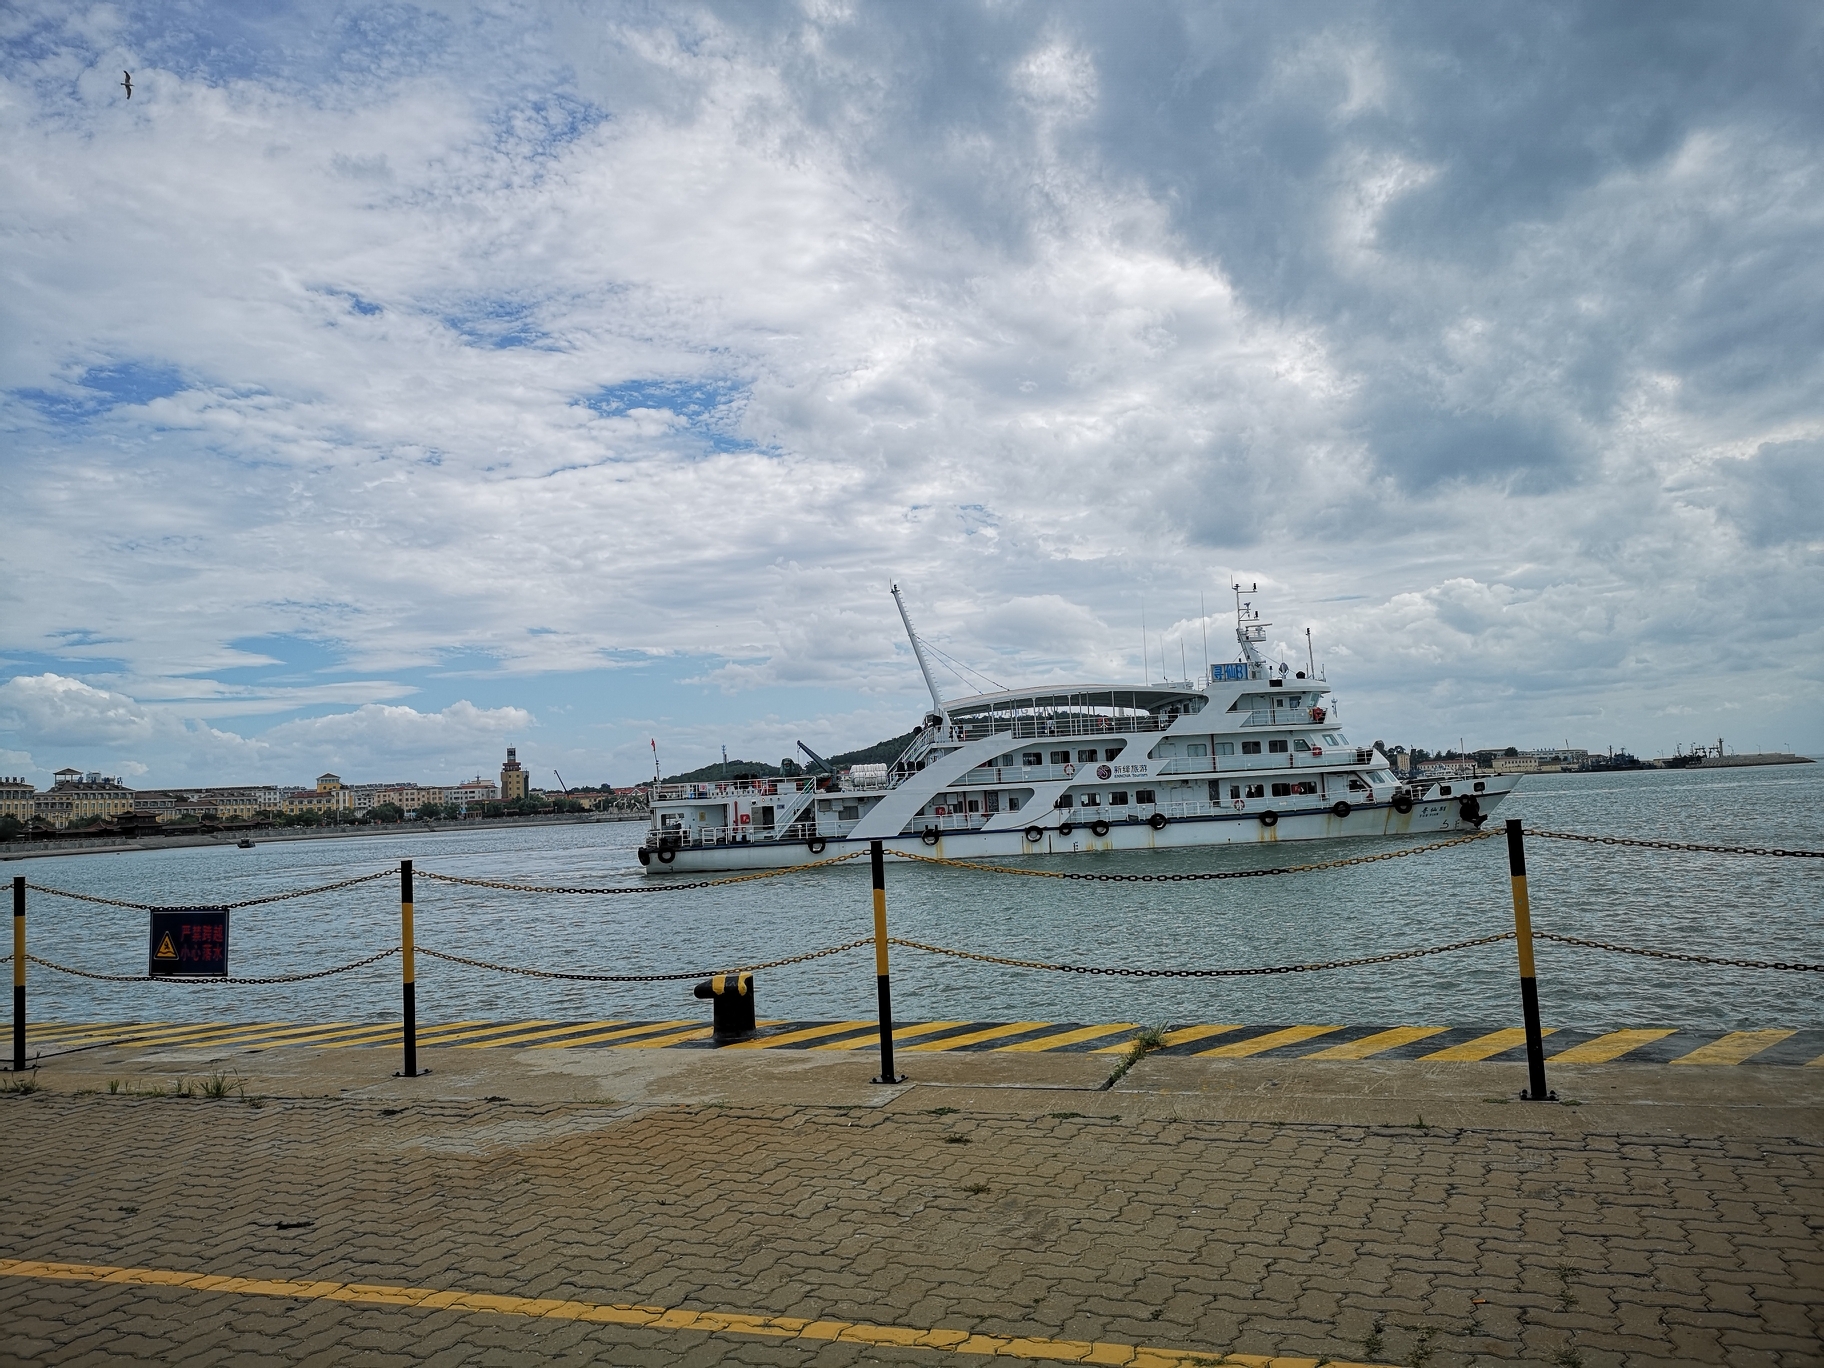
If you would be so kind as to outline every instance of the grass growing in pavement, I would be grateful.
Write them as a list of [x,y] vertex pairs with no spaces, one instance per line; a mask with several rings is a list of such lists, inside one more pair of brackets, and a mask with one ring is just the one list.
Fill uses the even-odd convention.
[[1103,1090],[1110,1088],[1147,1055],[1163,1046],[1167,1027],[1161,1025],[1142,1029],[1131,1041],[1127,1052],[1117,1064],[1108,1078],[1101,1086]]
[[9,1076],[0,1086],[0,1094],[29,1095],[43,1090],[43,1086],[37,1080],[37,1067],[34,1066],[29,1077]]

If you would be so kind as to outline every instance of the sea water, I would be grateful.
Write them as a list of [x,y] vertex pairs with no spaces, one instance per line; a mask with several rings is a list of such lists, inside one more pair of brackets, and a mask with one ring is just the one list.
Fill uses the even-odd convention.
[[[696,891],[605,896],[517,893],[436,883],[423,872],[541,885],[618,886],[654,884],[635,860],[642,824],[604,823],[388,834],[15,861],[3,868],[36,884],[163,906],[233,902],[416,863],[416,936],[419,946],[530,969],[613,974],[704,973],[791,956],[871,935],[868,861]],[[1492,839],[1438,852],[1308,874],[1188,883],[1109,883],[1018,877],[888,860],[889,928],[897,936],[999,956],[1094,967],[1197,969],[1293,964],[1374,956],[1513,929],[1505,841]],[[891,976],[898,1020],[1508,1025],[1518,1018],[1515,946],[1509,941],[1450,954],[1357,968],[1236,978],[1112,977],[1006,967],[895,948]],[[1527,851],[1535,929],[1625,945],[1726,958],[1824,963],[1824,860],[1684,853],[1531,839]],[[1824,849],[1824,764],[1758,768],[1527,777],[1498,814],[1551,830],[1722,844]],[[1537,969],[1547,1025],[1604,1029],[1638,1024],[1710,1029],[1824,1025],[1824,975],[1686,964],[1540,943]],[[98,983],[31,966],[31,1016],[37,1020],[370,1022],[398,1018],[398,957],[350,973],[289,985]],[[581,984],[495,973],[420,956],[417,961],[419,1021],[520,1018],[665,1020],[707,1017],[688,980],[642,984]],[[229,969],[240,976],[278,976],[341,964],[399,943],[398,880],[395,873],[359,888],[234,912]],[[147,914],[31,893],[30,951],[63,964],[109,973],[144,974],[148,947]],[[1173,873],[1288,865],[1385,852],[1422,841],[1351,840],[1014,861],[1019,867],[1083,873]],[[757,975],[761,1017],[835,1021],[871,1017],[876,999],[872,951],[865,949]]]

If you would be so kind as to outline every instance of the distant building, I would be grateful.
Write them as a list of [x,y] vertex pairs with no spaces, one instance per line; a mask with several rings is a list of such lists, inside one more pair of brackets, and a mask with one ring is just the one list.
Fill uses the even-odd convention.
[[343,784],[339,777],[331,772],[318,776],[315,789],[286,791],[280,794],[279,811],[289,814],[311,811],[344,811],[352,809],[354,792]]
[[517,760],[515,747],[508,747],[506,758],[500,774],[500,801],[509,802],[527,797],[529,792],[529,776]]
[[502,800],[497,784],[477,776],[476,778],[462,783],[450,791],[452,796],[446,801],[465,805],[475,805]]
[[110,819],[118,814],[133,811],[135,795],[115,777],[105,777],[96,772],[85,773],[70,768],[56,772],[52,789],[34,796],[33,803],[34,814],[59,827],[94,817]]
[[7,777],[0,780],[0,816],[11,816],[28,823],[35,814],[35,787],[22,777]]

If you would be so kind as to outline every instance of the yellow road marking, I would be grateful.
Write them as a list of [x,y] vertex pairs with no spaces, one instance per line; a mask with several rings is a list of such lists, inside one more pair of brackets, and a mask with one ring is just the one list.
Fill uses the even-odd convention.
[[28,1042],[33,1045],[68,1044],[81,1040],[119,1038],[139,1031],[169,1027],[172,1023],[163,1022],[145,1023],[107,1023],[64,1024],[60,1023],[28,1024]]
[[276,1045],[309,1045],[318,1048],[344,1048],[372,1044],[383,1044],[398,1041],[402,1042],[403,1030],[401,1022],[394,1022],[356,1028],[311,1039],[277,1041]]
[[907,1047],[908,1052],[923,1051],[942,1051],[1010,1036],[1042,1028],[1053,1024],[1045,1022],[1021,1022],[982,1029],[957,1036],[914,1044]]
[[[917,1024],[894,1028],[892,1034],[895,1043],[970,1024],[966,1022],[948,1021]],[[878,1045],[878,1025],[874,1034],[853,1039],[831,1042],[809,1047],[813,1050],[852,1050]]]
[[237,1027],[231,1023],[211,1023],[205,1026],[195,1026],[173,1031],[154,1032],[134,1037],[132,1044],[145,1046],[179,1048],[203,1048],[214,1044],[221,1040],[264,1030],[283,1029],[288,1023],[275,1021]]
[[711,1034],[711,1028],[700,1024],[690,1029],[657,1036],[616,1042],[611,1048],[661,1048],[675,1044],[702,1039],[708,1039]]
[[1115,1023],[1117,1024],[1084,1027],[1041,1038],[1033,1041],[1020,1042],[998,1047],[996,1052],[1043,1052],[1116,1032],[1124,1032],[1138,1029],[1134,1023]]
[[[1188,1043],[1241,1029],[1242,1024],[1205,1024],[1180,1028],[1166,1033],[1162,1038],[1160,1049],[1179,1044]],[[1108,1054],[1124,1052],[1130,1048],[1131,1042],[1123,1042],[1102,1047],[1090,1052],[1096,1054]]]
[[1294,1044],[1342,1029],[1338,1026],[1303,1025],[1291,1027],[1264,1035],[1207,1050],[1195,1052],[1199,1058],[1245,1058],[1282,1046]]
[[1355,1041],[1341,1044],[1304,1056],[1308,1059],[1360,1060],[1443,1033],[1448,1027],[1400,1027],[1382,1031]]
[[[209,1275],[172,1270],[0,1259],[0,1276],[47,1280],[174,1288],[193,1291],[512,1316],[602,1324],[659,1331],[755,1336],[777,1341],[842,1342],[958,1353],[1144,1368],[1189,1368],[1195,1364],[1271,1365],[1314,1362],[1249,1355],[1225,1357],[1221,1352],[1101,1341],[1072,1341],[1039,1336],[990,1335],[949,1328],[924,1328],[627,1304],[616,1304],[391,1285]],[[1373,1365],[1350,1365],[1354,1368],[1386,1368]]]
[[734,1042],[723,1048],[731,1049],[743,1048],[754,1049],[764,1049],[868,1028],[872,1024],[864,1021],[853,1021],[819,1025],[768,1037],[762,1037]]
[[602,1022],[598,1023],[583,1022],[555,1026],[548,1024],[531,1029],[515,1030],[508,1034],[480,1040],[474,1040],[458,1044],[456,1048],[473,1049],[490,1048],[510,1045],[527,1040],[542,1040],[569,1030],[586,1030],[593,1026],[611,1026],[617,1023]]
[[[1525,1043],[1526,1035],[1524,1028],[1504,1028],[1469,1041],[1421,1056],[1423,1061],[1460,1062],[1476,1062],[1481,1061]],[[1557,1028],[1543,1028],[1542,1037],[1554,1034]]]
[[424,1044],[428,1042],[449,1045],[458,1044],[484,1036],[499,1034],[503,1035],[538,1027],[552,1027],[562,1025],[554,1020],[536,1019],[522,1022],[484,1022],[469,1026],[446,1027],[417,1033],[418,1044]]
[[1675,1032],[1669,1028],[1651,1029],[1626,1029],[1614,1031],[1574,1046],[1551,1056],[1552,1063],[1596,1063],[1609,1062],[1621,1057],[1642,1046],[1663,1038]]
[[561,1048],[617,1040],[650,1032],[671,1031],[697,1023],[681,1020],[665,1022],[632,1024],[601,1023],[605,1026],[615,1026],[615,1029],[606,1029],[557,1041],[540,1043],[527,1048],[542,1049]]
[[1797,1033],[1792,1029],[1763,1029],[1759,1030],[1732,1032],[1671,1061],[1674,1064],[1695,1064],[1728,1065],[1738,1064]]

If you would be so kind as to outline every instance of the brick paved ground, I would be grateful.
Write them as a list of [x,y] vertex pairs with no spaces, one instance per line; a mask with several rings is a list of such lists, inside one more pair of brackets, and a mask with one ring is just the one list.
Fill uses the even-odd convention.
[[[1476,1125],[1356,1123],[1263,1119],[1192,1106],[1198,1078],[1267,1077],[1184,1060],[1150,1088],[1144,1064],[1117,1092],[1009,1089],[1004,1056],[979,1088],[914,1088],[846,1107],[758,1100],[794,1094],[751,1077],[728,1105],[569,1100],[481,1101],[454,1067],[440,1101],[406,1095],[269,1098],[261,1103],[73,1094],[69,1077],[47,1094],[0,1098],[7,1171],[0,1254],[8,1258],[453,1289],[1240,1352],[1413,1364],[1824,1364],[1824,1154],[1813,1108],[1786,1125],[1692,1139],[1657,1124],[1609,1134],[1566,1111],[1488,1106]],[[830,1364],[986,1361],[911,1349],[807,1343],[268,1296],[0,1276],[4,1358],[22,1363],[504,1364],[526,1362]],[[1473,1064],[1450,1076],[1465,1097],[1512,1081]]]

